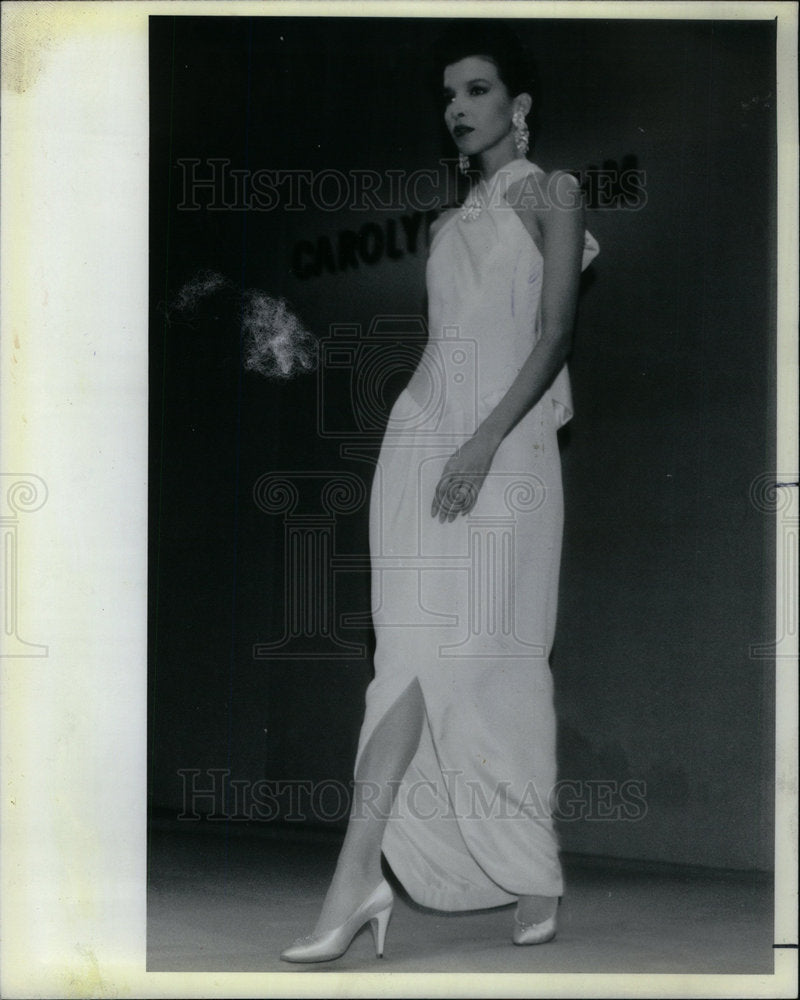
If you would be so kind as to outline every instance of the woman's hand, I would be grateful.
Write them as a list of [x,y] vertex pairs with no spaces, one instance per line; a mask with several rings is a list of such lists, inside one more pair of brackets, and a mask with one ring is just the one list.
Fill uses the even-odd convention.
[[448,460],[435,490],[431,511],[431,517],[438,517],[440,522],[453,521],[458,514],[467,514],[474,507],[480,490],[491,466],[496,448],[487,439],[480,436],[473,436],[462,445]]

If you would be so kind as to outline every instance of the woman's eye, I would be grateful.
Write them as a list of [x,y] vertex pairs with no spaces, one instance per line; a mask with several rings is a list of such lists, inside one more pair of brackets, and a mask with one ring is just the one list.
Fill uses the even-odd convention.
[[[469,96],[480,96],[486,94],[489,88],[484,85],[472,85],[467,92]],[[456,95],[451,92],[447,93],[444,93],[442,99],[445,105],[452,103]]]

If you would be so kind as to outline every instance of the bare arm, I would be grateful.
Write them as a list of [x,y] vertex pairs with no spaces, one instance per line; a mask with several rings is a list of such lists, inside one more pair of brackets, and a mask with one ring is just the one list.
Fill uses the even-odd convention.
[[494,451],[513,427],[540,399],[564,363],[570,351],[578,295],[584,240],[584,213],[578,182],[571,175],[560,172],[551,176],[549,190],[553,193],[546,208],[518,208],[518,214],[534,240],[541,248],[544,264],[541,304],[542,315],[541,336],[505,395],[478,428],[476,436],[483,439]]
[[466,514],[474,505],[497,448],[511,429],[541,398],[564,363],[570,350],[577,302],[584,242],[584,211],[578,183],[570,174],[559,172],[553,174],[536,207],[521,207],[516,211],[544,258],[543,282],[541,300],[541,335],[507,392],[469,440],[447,461],[433,499],[431,514],[442,520],[453,520],[458,513]]

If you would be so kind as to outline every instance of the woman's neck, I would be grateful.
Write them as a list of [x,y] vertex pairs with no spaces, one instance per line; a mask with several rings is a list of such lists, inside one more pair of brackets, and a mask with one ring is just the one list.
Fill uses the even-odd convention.
[[487,181],[508,163],[521,157],[510,135],[507,141],[503,141],[495,147],[484,151],[476,156],[476,163],[483,182]]

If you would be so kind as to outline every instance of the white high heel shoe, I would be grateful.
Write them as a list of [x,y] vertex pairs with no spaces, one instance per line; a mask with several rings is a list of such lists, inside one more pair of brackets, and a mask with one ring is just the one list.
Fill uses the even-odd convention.
[[552,915],[543,921],[536,923],[524,923],[520,921],[516,913],[514,919],[515,923],[512,936],[512,940],[515,945],[533,945],[547,943],[555,938],[557,927],[557,912],[562,900],[559,896],[556,909]]
[[372,930],[377,957],[383,957],[385,936],[393,905],[394,899],[391,886],[383,879],[372,893],[344,923],[323,935],[310,935],[298,939],[280,954],[281,960],[294,963],[307,963],[331,961],[341,957],[348,949],[357,932],[369,921]]

